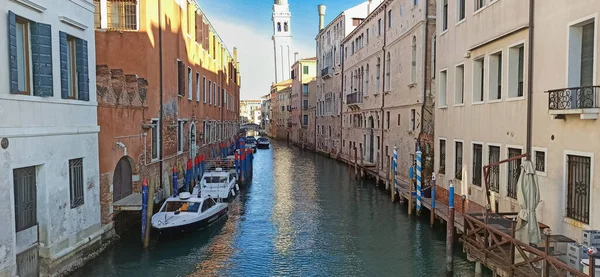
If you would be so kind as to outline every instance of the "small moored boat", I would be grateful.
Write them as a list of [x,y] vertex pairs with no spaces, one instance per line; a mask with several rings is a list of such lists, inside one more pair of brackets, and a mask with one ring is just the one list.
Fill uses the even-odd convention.
[[253,152],[256,152],[257,144],[256,140],[254,136],[247,136],[245,142],[246,140],[245,144],[246,148],[251,149],[253,149]]
[[158,232],[160,236],[174,236],[182,233],[186,233],[202,229],[211,225],[227,215],[228,207],[227,203],[222,203],[216,202],[211,196],[195,197],[188,192],[182,192],[177,196],[168,198],[163,205],[158,213],[152,216],[152,228]]
[[211,196],[221,200],[228,200],[236,195],[236,191],[239,191],[239,187],[237,183],[235,170],[230,170],[226,171],[219,167],[218,167],[213,170],[206,171],[203,176],[200,183],[200,188],[194,188],[194,194],[198,189],[201,197],[207,196]]
[[257,148],[260,149],[268,149],[270,144],[269,140],[268,139],[264,137],[259,137],[257,141]]

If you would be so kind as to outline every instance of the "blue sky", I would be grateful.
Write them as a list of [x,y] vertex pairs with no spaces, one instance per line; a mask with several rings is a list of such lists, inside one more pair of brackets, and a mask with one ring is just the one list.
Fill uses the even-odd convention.
[[[272,24],[271,20],[273,0],[197,0],[199,4],[229,49],[238,48],[238,59],[241,63],[242,85],[242,99],[257,99],[269,92],[270,86],[274,79],[273,45],[271,40],[272,30]],[[366,0],[288,0],[292,16],[291,28],[293,36],[293,49],[298,52],[301,58],[315,57],[315,37],[318,31],[318,20],[317,5],[324,3],[327,7],[325,22],[326,25],[341,12]]]

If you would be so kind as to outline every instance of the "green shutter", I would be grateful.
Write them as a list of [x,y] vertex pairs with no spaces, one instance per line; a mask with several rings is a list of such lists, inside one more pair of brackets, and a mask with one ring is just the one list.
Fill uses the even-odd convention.
[[17,53],[16,30],[16,15],[12,11],[8,11],[8,33],[9,55],[9,79],[10,79],[9,83],[10,93],[13,94],[19,94],[18,85],[18,81],[17,58]]
[[49,97],[53,96],[53,84],[52,51],[51,29],[51,25],[40,23],[30,22],[31,40],[31,56],[33,87],[33,96]]
[[67,38],[67,34],[63,32],[59,32],[60,56],[60,61],[61,83],[61,99],[69,99],[68,76],[68,69],[67,59],[68,53]]
[[82,39],[76,39],[75,43],[76,45],[76,66],[77,74],[78,100],[89,101],[89,87],[88,64],[88,48],[87,41]]

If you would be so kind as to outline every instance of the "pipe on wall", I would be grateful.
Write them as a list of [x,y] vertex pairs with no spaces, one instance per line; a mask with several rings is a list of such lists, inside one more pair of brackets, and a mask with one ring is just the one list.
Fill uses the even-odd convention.
[[534,35],[534,12],[535,0],[529,0],[529,21],[528,38],[529,42],[528,53],[528,67],[527,104],[527,119],[526,142],[526,153],[528,153],[527,160],[531,160],[532,153],[532,107],[533,103],[532,99],[533,95],[533,61],[534,51],[533,47]]

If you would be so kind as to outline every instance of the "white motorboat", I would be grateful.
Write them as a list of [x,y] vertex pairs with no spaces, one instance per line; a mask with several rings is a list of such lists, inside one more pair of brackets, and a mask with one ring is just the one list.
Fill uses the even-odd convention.
[[216,202],[212,197],[208,196],[199,197],[191,195],[189,192],[182,192],[176,197],[171,197],[166,200],[157,214],[153,215],[151,221],[153,230],[158,231],[160,236],[176,235],[202,229],[211,225],[227,215],[228,209],[228,205],[225,203]]
[[257,144],[256,140],[254,136],[247,136],[245,142],[246,140],[245,145],[247,149],[253,149],[253,152],[256,152]]
[[236,195],[236,191],[239,191],[239,187],[237,183],[235,170],[230,170],[226,171],[219,167],[213,170],[207,171],[204,174],[200,183],[200,187],[195,187],[193,192],[200,191],[200,197],[211,196],[218,199],[224,200],[228,200]]
[[268,139],[264,137],[261,137],[257,139],[257,148],[260,149],[268,149],[270,144],[269,140]]

